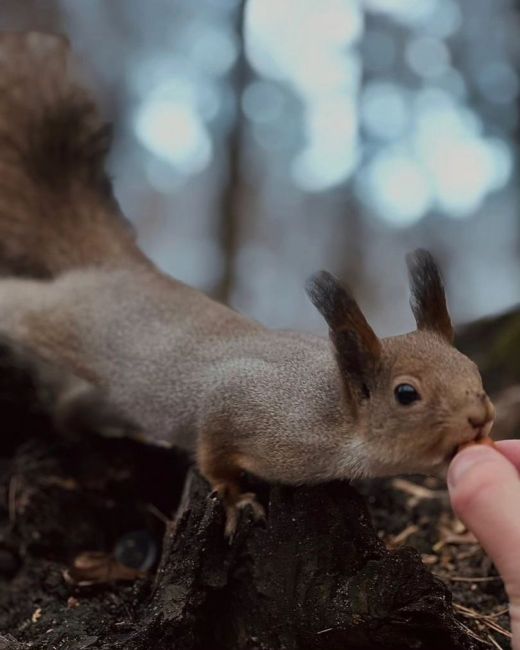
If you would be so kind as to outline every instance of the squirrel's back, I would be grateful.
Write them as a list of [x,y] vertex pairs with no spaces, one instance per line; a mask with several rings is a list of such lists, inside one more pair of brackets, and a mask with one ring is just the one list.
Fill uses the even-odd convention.
[[110,142],[110,129],[101,119],[87,92],[72,80],[69,68],[69,47],[65,38],[33,32],[0,34],[0,273],[38,277],[52,277],[70,269],[96,265],[120,266],[136,260],[145,260],[135,244],[133,230],[119,211],[104,165]]

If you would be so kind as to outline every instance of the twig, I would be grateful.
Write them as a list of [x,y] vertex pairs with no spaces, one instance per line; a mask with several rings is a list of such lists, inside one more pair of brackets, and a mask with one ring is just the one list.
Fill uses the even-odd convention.
[[503,650],[502,645],[501,647],[495,639],[494,639],[490,633],[488,633],[487,637],[492,645],[499,650]]
[[472,609],[462,605],[455,603],[453,605],[454,609],[464,616],[478,621],[489,628],[502,635],[508,638],[512,638],[512,634],[507,630],[498,624],[494,619],[496,617],[496,613],[493,615],[488,615],[480,613]]
[[512,637],[512,633],[507,630],[494,621],[487,618],[483,619],[484,624],[486,625],[493,630],[507,638],[511,639]]
[[152,503],[146,504],[146,509],[165,525],[168,526],[172,520],[165,515]]
[[397,547],[401,545],[406,542],[409,537],[420,530],[418,526],[413,523],[405,528],[399,533],[391,538],[390,537],[389,544],[393,547]]
[[491,645],[490,643],[483,638],[478,636],[476,633],[467,626],[460,621],[458,621],[458,624],[465,630],[467,634],[476,640],[487,645]]
[[419,499],[434,499],[446,497],[446,490],[433,490],[404,479],[394,479],[392,482],[392,487],[406,493]]
[[497,580],[501,580],[500,576],[471,577],[457,576],[453,576],[447,575],[446,577],[450,580],[454,582],[482,583],[489,582]]

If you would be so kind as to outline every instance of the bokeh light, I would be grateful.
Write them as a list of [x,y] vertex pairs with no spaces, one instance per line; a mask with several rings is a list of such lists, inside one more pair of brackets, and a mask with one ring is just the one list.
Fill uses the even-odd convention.
[[[431,246],[449,259],[448,284],[454,287],[456,308],[466,318],[511,303],[515,285],[510,272],[518,227],[518,195],[513,182],[518,136],[518,22],[514,0],[321,0],[207,0],[152,3],[144,9],[140,0],[81,3],[61,0],[72,41],[83,47],[82,57],[97,64],[96,74],[114,99],[119,130],[113,163],[123,209],[146,231],[144,239],[164,270],[209,290],[216,288],[229,255],[234,261],[228,299],[263,322],[287,326],[313,317],[302,290],[304,276],[323,265],[356,282],[376,317],[398,330],[403,324],[398,312],[406,301],[400,276],[402,254],[413,245]],[[230,240],[237,249],[224,254],[230,209],[239,232]],[[468,291],[457,278],[470,276],[479,280]],[[277,282],[277,291],[265,290],[268,283]]]
[[148,98],[138,110],[135,119],[135,127],[138,138],[152,153],[171,164],[180,172],[184,174],[191,174],[196,173],[204,169],[210,160],[212,148],[210,138],[202,121],[197,115],[190,104],[174,99],[158,98],[152,97]]
[[293,179],[301,189],[309,191],[322,191],[340,183],[350,176],[356,165],[358,153],[358,114],[356,102],[361,76],[360,60],[354,49],[362,33],[363,25],[362,14],[357,1],[331,0],[319,4],[309,1],[294,0],[280,3],[275,0],[252,0],[248,6],[247,50],[251,63],[260,74],[289,84],[304,105],[303,118],[304,145],[295,155],[291,167]]

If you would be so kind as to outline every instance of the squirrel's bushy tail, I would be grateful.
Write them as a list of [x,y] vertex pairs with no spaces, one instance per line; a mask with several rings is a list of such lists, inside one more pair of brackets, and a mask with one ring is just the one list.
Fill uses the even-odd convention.
[[96,265],[118,265],[140,255],[134,243],[133,231],[118,209],[104,165],[110,141],[109,128],[101,121],[94,104],[86,91],[74,83],[69,72],[69,47],[66,39],[58,36],[33,32],[22,34],[0,34],[0,272],[38,277],[51,277],[73,268]]

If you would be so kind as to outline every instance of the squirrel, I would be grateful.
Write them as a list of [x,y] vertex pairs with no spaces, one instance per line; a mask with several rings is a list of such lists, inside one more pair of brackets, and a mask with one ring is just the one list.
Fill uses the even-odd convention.
[[462,443],[487,437],[494,419],[494,407],[484,390],[478,367],[452,345],[454,336],[440,273],[430,253],[420,249],[408,256],[412,309],[418,329],[400,336],[378,339],[349,290],[329,272],[321,271],[307,281],[306,292],[328,325],[330,338],[293,331],[275,332],[159,271],[137,246],[134,232],[117,205],[105,167],[111,134],[87,91],[75,81],[67,39],[58,36],[33,32],[0,35],[0,336],[12,344],[13,355],[34,369],[34,376],[61,429],[94,429],[107,435],[131,435],[148,443],[187,449],[226,507],[226,534],[232,535],[240,508],[249,503],[258,517],[263,512],[253,493],[242,493],[240,477],[246,471],[268,482],[298,484],[409,473],[433,473],[443,469]]

